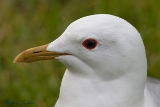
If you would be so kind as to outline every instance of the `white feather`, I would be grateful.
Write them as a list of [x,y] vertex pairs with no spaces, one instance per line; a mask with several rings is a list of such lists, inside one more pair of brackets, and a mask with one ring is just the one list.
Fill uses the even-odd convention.
[[[110,15],[104,14],[99,14],[97,15],[93,15],[81,18],[70,24],[61,36],[50,44],[47,49],[49,51],[53,51],[66,53],[73,54],[71,55],[62,56],[55,58],[57,59],[66,65],[67,69],[64,75],[61,86],[59,98],[55,106],[56,107],[160,107],[160,92],[158,89],[160,89],[160,82],[157,83],[157,86],[148,80],[146,86],[147,72],[147,64],[145,50],[141,37],[137,30],[130,24],[126,21],[118,17]],[[97,47],[92,50],[89,50],[82,46],[82,42],[88,38],[92,38],[96,39],[98,43]],[[154,86],[155,89],[150,87]],[[159,100],[154,100],[158,98]]]

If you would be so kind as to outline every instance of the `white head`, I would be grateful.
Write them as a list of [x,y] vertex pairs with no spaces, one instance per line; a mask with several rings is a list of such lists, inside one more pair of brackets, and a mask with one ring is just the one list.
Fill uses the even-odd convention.
[[48,45],[38,47],[29,49],[25,51],[18,55],[14,62],[34,62],[32,61],[51,59],[55,58],[63,63],[67,66],[68,70],[65,72],[61,86],[60,96],[56,104],[57,107],[61,106],[66,105],[66,107],[93,107],[93,105],[96,107],[142,107],[144,99],[144,91],[146,76],[147,64],[144,46],[140,35],[136,29],[130,24],[124,20],[118,17],[110,15],[102,14],[97,15],[93,15],[81,18],[70,24],[68,27],[60,37]]
[[[128,73],[133,72],[134,72],[138,73],[139,69],[146,77],[146,68],[147,70],[145,51],[143,43],[139,33],[137,31],[133,26],[124,20],[118,17],[110,15],[101,14],[97,15],[93,15],[81,18],[70,24],[68,27],[60,37],[48,45],[47,51],[54,51],[58,52],[72,54],[70,55],[60,56],[56,58],[65,64],[69,70],[70,71],[76,72],[76,74],[83,77],[84,78],[96,78],[109,80],[121,77]],[[97,44],[96,46],[91,49],[87,49],[83,44],[87,39],[92,39],[96,40]],[[94,42],[93,44],[90,45],[94,45]]]

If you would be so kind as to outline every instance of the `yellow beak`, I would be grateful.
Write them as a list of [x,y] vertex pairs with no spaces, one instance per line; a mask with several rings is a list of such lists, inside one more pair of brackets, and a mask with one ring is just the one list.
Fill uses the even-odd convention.
[[63,55],[68,55],[65,53],[54,52],[46,51],[47,46],[48,48],[48,43],[47,45],[44,45],[28,49],[22,52],[14,59],[14,63],[19,62],[23,62],[28,63],[41,60],[51,60],[55,59],[55,57]]

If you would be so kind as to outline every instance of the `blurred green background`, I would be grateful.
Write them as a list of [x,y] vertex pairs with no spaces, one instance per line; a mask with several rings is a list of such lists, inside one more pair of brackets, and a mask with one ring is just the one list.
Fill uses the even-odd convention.
[[19,102],[22,100],[31,101],[35,103],[31,105],[24,105],[28,107],[53,107],[58,97],[60,85],[65,69],[66,69],[64,65],[57,61],[46,61],[38,62],[27,64],[13,64],[14,58],[22,51],[28,48],[49,43],[61,35],[67,26],[72,22],[77,19],[88,15],[102,13],[115,15],[120,17],[126,20],[136,27],[142,36],[146,49],[147,56],[148,62],[148,75],[160,79],[160,0],[0,0],[0,107],[22,107],[23,105],[18,105],[14,104],[10,105],[4,104],[6,100],[14,101]]

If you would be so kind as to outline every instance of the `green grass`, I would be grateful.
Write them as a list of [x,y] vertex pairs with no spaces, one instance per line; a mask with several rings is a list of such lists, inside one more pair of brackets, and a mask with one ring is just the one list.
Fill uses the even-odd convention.
[[123,18],[135,26],[142,36],[145,46],[147,55],[148,63],[148,75],[160,79],[160,11],[160,0],[133,0],[135,1],[127,0],[73,0],[11,0],[1,0],[0,3],[0,96],[0,107],[22,107],[22,105],[15,105],[17,104],[7,105],[3,103],[8,99],[8,100],[20,102],[21,100],[32,101],[35,103],[32,105],[26,105],[33,107],[53,107],[58,97],[60,84],[65,70],[65,66],[57,61],[46,61],[38,62],[27,64],[13,64],[13,61],[17,54],[26,49],[32,47],[49,43],[61,35],[67,26],[73,21],[79,18],[84,16],[93,14],[102,13],[112,14]]

